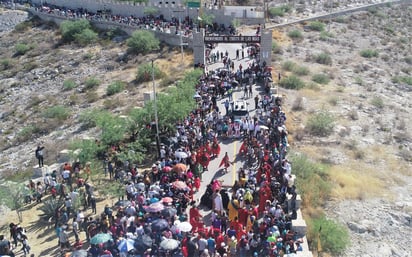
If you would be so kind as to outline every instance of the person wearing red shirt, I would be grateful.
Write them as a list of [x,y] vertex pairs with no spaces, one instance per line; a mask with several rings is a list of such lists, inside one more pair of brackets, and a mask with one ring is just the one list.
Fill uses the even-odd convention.
[[241,229],[242,231],[243,227],[241,223],[239,222],[238,217],[235,217],[235,218],[230,224],[231,227],[233,227],[237,234]]
[[246,226],[248,216],[248,212],[246,208],[247,207],[242,207],[244,208],[239,208],[238,213],[238,219],[240,223],[244,226]]

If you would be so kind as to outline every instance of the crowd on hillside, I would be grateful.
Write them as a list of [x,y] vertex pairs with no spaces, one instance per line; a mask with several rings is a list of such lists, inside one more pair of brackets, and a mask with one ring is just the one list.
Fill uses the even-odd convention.
[[[176,29],[176,34],[180,33],[184,36],[190,36],[194,30],[198,29],[199,22],[187,16],[182,19],[173,16],[171,20],[166,20],[163,15],[150,14],[145,16],[139,17],[133,15],[127,16],[115,15],[110,12],[110,10],[101,10],[97,12],[92,12],[84,8],[72,9],[64,7],[56,6],[43,3],[41,6],[35,6],[37,11],[60,16],[63,16],[69,19],[86,19],[92,21],[99,21],[114,22],[120,25],[126,25],[136,27],[143,29],[152,30],[167,33],[171,33],[171,28],[173,25]],[[213,25],[203,25],[208,33],[234,34],[236,31],[232,25],[226,26],[223,24],[214,23]]]

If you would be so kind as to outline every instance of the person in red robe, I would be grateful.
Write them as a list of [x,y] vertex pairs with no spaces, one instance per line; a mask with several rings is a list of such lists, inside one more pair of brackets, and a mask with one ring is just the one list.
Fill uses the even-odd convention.
[[[259,191],[259,205],[258,210],[260,214],[265,210],[265,206],[266,200],[268,200],[270,199],[270,195],[269,195],[267,190],[266,189],[266,183]],[[270,191],[270,188],[269,189]]]
[[[192,204],[192,206],[190,210],[189,211],[189,220],[193,227],[195,224],[196,219],[198,219],[202,218],[202,216],[199,211],[196,205],[194,204]],[[192,223],[193,221],[193,225]]]
[[223,166],[224,167],[224,171],[227,172],[227,168],[231,165],[231,163],[229,159],[228,153],[226,152],[224,157],[223,158],[220,163],[219,168]]
[[248,145],[247,140],[244,140],[239,150],[239,154],[242,154],[247,155],[247,147]]
[[242,207],[244,208],[239,208],[238,213],[238,218],[240,223],[245,227],[247,223],[248,213],[248,209],[247,211],[246,207]]
[[208,152],[207,152],[205,148],[204,149],[204,150],[200,152],[199,156],[198,157],[198,161],[202,166],[205,169],[207,169],[210,161],[210,156]]
[[236,218],[232,221],[231,220],[230,227],[233,227],[236,232],[237,233],[243,229],[243,227],[241,223],[239,222],[238,217],[234,217]]
[[201,184],[201,180],[199,176],[196,176],[194,180],[194,186],[196,190],[196,192],[199,192]]

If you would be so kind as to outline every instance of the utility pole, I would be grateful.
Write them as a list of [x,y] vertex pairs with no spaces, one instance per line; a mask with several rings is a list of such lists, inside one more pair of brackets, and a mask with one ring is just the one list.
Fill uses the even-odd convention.
[[154,62],[153,58],[151,62],[152,66],[152,72],[153,90],[154,109],[155,114],[155,118],[156,134],[156,142],[158,158],[160,159],[160,143],[159,132],[158,119],[157,104],[156,87],[155,83],[154,66]]

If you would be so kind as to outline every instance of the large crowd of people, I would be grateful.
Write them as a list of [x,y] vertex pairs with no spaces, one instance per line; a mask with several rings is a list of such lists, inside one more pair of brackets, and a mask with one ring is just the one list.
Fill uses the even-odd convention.
[[[109,151],[104,161],[104,174],[109,181],[117,181],[119,200],[114,206],[106,205],[102,211],[97,209],[95,188],[90,181],[90,166],[81,167],[79,162],[66,163],[58,170],[46,175],[42,181],[30,182],[27,188],[31,192],[26,201],[41,202],[44,195],[50,194],[52,198],[59,199],[62,204],[58,206],[50,220],[54,221],[56,235],[61,252],[70,256],[71,252],[85,251],[87,256],[97,257],[116,256],[184,256],[217,257],[280,256],[302,250],[301,240],[293,230],[291,221],[296,218],[295,200],[297,195],[291,165],[287,159],[288,146],[287,131],[285,126],[286,116],[282,109],[282,98],[271,93],[268,83],[272,78],[271,68],[253,59],[256,55],[250,54],[250,48],[243,49],[237,52],[236,60],[245,49],[251,60],[247,67],[235,67],[227,54],[212,52],[213,62],[222,62],[225,68],[205,72],[196,86],[197,107],[182,121],[176,124],[176,133],[170,144],[162,144],[159,158],[149,170],[139,171],[135,163],[118,161],[115,157],[120,148],[114,145]],[[243,141],[235,159],[246,161],[238,171],[235,184],[227,188],[218,177],[228,172],[233,162],[227,154],[221,153],[221,143],[230,138]],[[245,99],[254,97],[256,116],[233,116],[238,107],[233,99],[234,90],[243,90]],[[25,256],[31,250],[22,228],[20,236],[1,253],[12,255],[19,241],[23,246],[22,250]],[[44,147],[40,146],[35,150],[39,166],[43,166]],[[209,163],[216,158],[221,159],[219,170],[209,170]],[[205,181],[202,174],[210,171],[215,174],[211,181]],[[65,10],[65,15],[91,15],[80,12]],[[10,224],[11,235],[14,239],[15,224]],[[201,189],[202,182],[207,184],[205,192]],[[219,107],[218,101],[223,102],[224,110]],[[119,17],[119,22],[132,22]],[[0,245],[6,245],[3,236]],[[145,19],[136,19],[140,22],[147,23]],[[109,19],[118,19],[113,15]],[[87,242],[87,249],[82,245]],[[86,239],[82,241],[83,233]]]

